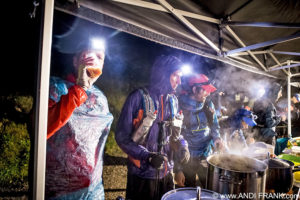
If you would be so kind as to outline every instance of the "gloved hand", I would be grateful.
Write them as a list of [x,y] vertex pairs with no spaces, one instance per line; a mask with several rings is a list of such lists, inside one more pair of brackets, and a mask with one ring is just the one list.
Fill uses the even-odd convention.
[[153,112],[155,113],[149,112],[148,112],[146,116],[143,120],[141,124],[135,131],[132,135],[132,140],[137,143],[142,144],[145,139],[150,128],[155,120],[157,116],[157,111]]
[[162,169],[163,167],[163,165],[166,160],[167,163],[167,157],[157,153],[153,153],[149,158],[149,162],[153,168],[158,169]]
[[78,71],[78,75],[77,77],[76,84],[80,86],[85,90],[89,89],[93,84],[99,77],[99,76],[93,78],[88,76],[87,72],[87,68],[90,66],[80,65]]

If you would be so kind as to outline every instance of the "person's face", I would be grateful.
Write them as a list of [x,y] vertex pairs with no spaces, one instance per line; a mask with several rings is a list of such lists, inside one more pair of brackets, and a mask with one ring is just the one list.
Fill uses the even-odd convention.
[[293,96],[291,100],[294,104],[299,102],[295,96],[294,97]]
[[181,78],[182,74],[180,70],[178,70],[174,72],[170,75],[170,83],[173,90],[177,90],[176,89],[178,86],[179,85],[181,84]]
[[77,60],[75,60],[74,64],[77,69],[80,65],[89,66],[93,66],[99,68],[102,72],[105,56],[105,52],[102,50],[84,50],[77,58]]
[[248,125],[243,119],[242,122],[242,129],[245,129],[243,130],[248,129],[249,126]]
[[194,86],[193,89],[193,96],[196,101],[201,102],[205,102],[206,98],[210,95],[210,93],[203,89],[203,88]]

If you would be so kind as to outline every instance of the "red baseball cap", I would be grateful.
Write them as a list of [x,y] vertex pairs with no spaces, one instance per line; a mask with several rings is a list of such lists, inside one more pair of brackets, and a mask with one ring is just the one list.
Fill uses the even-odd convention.
[[188,82],[189,86],[201,86],[201,88],[202,88],[206,91],[210,93],[215,91],[217,90],[211,83],[210,85],[209,79],[206,75],[202,74],[197,74],[189,78]]

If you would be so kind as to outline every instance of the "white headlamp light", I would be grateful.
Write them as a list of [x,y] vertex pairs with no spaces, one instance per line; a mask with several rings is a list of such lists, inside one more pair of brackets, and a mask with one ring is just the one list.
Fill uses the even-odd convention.
[[192,69],[190,65],[187,64],[183,65],[180,69],[180,71],[183,73],[181,74],[185,76],[186,75],[188,75],[192,73]]
[[102,39],[98,38],[95,38],[91,39],[91,49],[96,50],[105,50],[105,41]]

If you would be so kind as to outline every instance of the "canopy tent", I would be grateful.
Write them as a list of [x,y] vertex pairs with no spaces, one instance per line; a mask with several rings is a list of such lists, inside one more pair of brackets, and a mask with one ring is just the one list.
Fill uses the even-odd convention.
[[[288,97],[291,97],[291,85],[299,88],[300,70],[300,2],[295,0],[234,0],[228,1],[212,0],[208,1],[200,0],[159,0],[155,1],[145,0],[79,0],[70,1],[64,0],[56,0],[54,5],[54,0],[45,1],[44,20],[42,35],[43,41],[41,48],[41,64],[39,73],[38,88],[39,93],[37,98],[36,115],[35,163],[34,176],[34,199],[44,199],[44,189],[45,149],[46,145],[48,92],[49,82],[52,23],[54,9],[109,27],[162,44],[220,61],[227,64],[252,72],[277,79],[287,79],[288,87]],[[290,127],[290,115],[289,118],[289,129]]]
[[[291,86],[298,87],[300,78],[300,58],[300,1],[294,0],[237,0],[225,1],[213,0],[209,1],[197,0],[157,0],[153,1],[149,0],[112,0],[108,1],[86,0],[79,1],[62,1],[56,3],[56,9],[97,23],[106,26],[166,45],[220,61],[227,64],[252,72],[274,78],[281,79],[286,79],[287,85],[288,108],[290,109]],[[288,114],[289,134],[291,131],[291,126],[290,111]]]
[[151,1],[137,0],[87,1],[80,0],[80,3],[67,1],[56,2],[56,9],[94,22],[109,27],[169,46],[221,61],[239,68],[272,77],[283,78],[288,75],[295,77],[299,76],[300,57],[300,2],[291,0],[289,1],[271,0],[239,0],[225,1],[211,0],[213,1],[187,0],[183,1],[177,0],[167,1],[163,0]]

